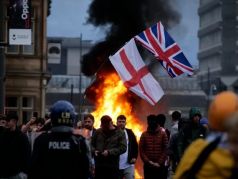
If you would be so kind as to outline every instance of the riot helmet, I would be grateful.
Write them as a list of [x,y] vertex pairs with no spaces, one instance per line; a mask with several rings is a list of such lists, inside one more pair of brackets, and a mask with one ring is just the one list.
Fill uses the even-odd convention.
[[53,126],[58,126],[62,125],[67,126],[73,126],[75,119],[76,115],[74,106],[69,102],[64,100],[60,100],[53,104],[52,108],[51,106],[50,115],[51,121]]

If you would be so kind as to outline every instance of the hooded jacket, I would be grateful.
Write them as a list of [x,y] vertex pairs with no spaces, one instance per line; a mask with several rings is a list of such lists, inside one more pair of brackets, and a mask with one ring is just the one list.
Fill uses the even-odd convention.
[[180,159],[182,157],[184,152],[189,145],[194,141],[197,139],[201,138],[205,138],[207,134],[206,128],[199,123],[200,122],[196,123],[193,121],[193,117],[197,115],[201,117],[201,114],[199,109],[195,108],[191,108],[189,112],[189,119],[185,119],[181,120],[181,126],[178,135],[178,154]]
[[[214,150],[212,151],[203,164],[200,170],[196,173],[196,178],[203,179],[221,179],[230,178],[232,169],[233,169],[234,163],[232,156],[226,148],[219,146]],[[188,148],[185,153],[178,166],[174,177],[173,179],[185,179],[181,176],[189,169],[190,169],[200,154],[205,148],[209,143],[209,140],[199,139],[198,139],[192,143]]]

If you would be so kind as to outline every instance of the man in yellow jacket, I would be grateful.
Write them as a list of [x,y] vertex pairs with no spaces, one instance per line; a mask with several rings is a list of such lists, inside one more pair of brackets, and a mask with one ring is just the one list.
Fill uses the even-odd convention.
[[[209,124],[213,132],[205,139],[199,139],[195,141],[188,147],[183,156],[179,164],[175,174],[174,179],[192,179],[196,178],[201,179],[221,179],[232,178],[234,167],[235,169],[235,163],[234,156],[231,151],[230,148],[229,138],[228,134],[231,129],[231,125],[227,128],[232,116],[238,112],[238,96],[232,92],[227,91],[219,94],[215,97],[210,106],[208,114]],[[232,120],[238,121],[238,117],[234,118],[234,116]]]

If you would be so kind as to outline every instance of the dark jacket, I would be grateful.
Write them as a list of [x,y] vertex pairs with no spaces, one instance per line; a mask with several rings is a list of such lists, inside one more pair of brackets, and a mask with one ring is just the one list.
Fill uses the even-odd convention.
[[180,160],[183,155],[183,154],[186,149],[191,143],[197,139],[201,138],[205,138],[207,134],[206,133],[206,128],[199,124],[197,125],[190,123],[183,125],[183,127],[179,130],[178,137],[178,142],[177,140],[178,148],[178,153]]
[[137,159],[138,155],[138,143],[136,139],[136,137],[132,130],[131,129],[127,129],[126,127],[126,131],[128,135],[128,141],[129,139],[128,146],[128,162],[129,164],[132,158],[133,158]]
[[95,134],[97,129],[93,127],[92,132],[92,136]]
[[139,143],[139,149],[141,158],[144,163],[144,164],[148,164],[150,160],[151,161],[158,163],[163,166],[167,158],[167,154],[168,140],[167,135],[164,129],[163,128],[159,128],[154,132],[152,132],[148,130],[142,133]]
[[31,149],[30,144],[26,135],[22,133],[18,128],[14,131],[10,131],[7,129],[3,129],[0,133],[0,178],[8,178],[6,177],[14,176],[21,172],[28,173],[29,162],[31,153]]
[[172,169],[174,172],[176,168],[179,161],[178,146],[178,133],[173,134],[170,138],[168,148],[168,154],[170,158],[170,159],[172,162]]
[[66,179],[70,178],[71,179],[75,179],[79,178],[82,179],[87,179],[89,174],[89,160],[87,154],[87,149],[84,137],[77,135],[72,134],[72,128],[64,126],[60,126],[51,129],[51,131],[42,134],[36,139],[34,144],[32,157],[31,168],[30,172],[29,179]]
[[125,134],[122,130],[118,129],[111,130],[110,133],[106,134],[100,127],[95,133],[92,138],[91,145],[92,143],[92,152],[93,154],[95,150],[102,152],[105,150],[108,150],[109,152],[109,156],[105,157],[100,155],[98,156],[94,156],[95,162],[95,167],[97,167],[114,168],[119,169],[119,157],[122,153],[126,152],[126,148],[127,146],[126,141]]

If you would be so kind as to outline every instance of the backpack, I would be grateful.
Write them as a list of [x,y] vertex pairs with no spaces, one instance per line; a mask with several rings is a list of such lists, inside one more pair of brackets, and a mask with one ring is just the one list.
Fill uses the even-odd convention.
[[217,137],[215,140],[208,144],[198,156],[194,163],[193,163],[192,167],[185,172],[182,177],[184,179],[195,179],[196,177],[196,175],[199,171],[208,157],[209,157],[210,153],[216,148],[219,143],[221,139],[221,137]]

